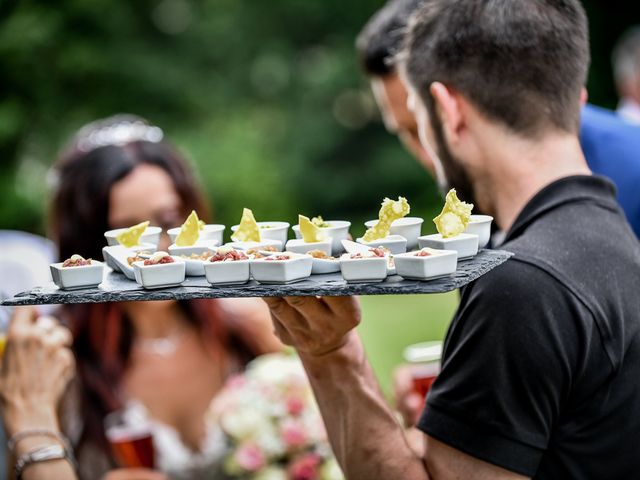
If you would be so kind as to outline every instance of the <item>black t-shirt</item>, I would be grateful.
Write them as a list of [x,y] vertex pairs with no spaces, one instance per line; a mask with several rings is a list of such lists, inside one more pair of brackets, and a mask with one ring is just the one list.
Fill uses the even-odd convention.
[[640,479],[640,245],[615,200],[615,189],[608,181],[598,177],[576,176],[556,181],[537,194],[522,211],[501,248],[514,252],[513,258],[463,289],[459,308],[446,336],[441,373],[431,388],[419,428],[432,437],[473,456],[509,470],[538,479]]

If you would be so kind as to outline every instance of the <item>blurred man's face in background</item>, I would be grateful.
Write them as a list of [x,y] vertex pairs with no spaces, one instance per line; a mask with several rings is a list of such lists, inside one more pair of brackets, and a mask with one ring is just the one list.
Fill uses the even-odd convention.
[[386,127],[388,131],[397,135],[405,147],[431,174],[435,176],[435,170],[434,161],[431,156],[421,145],[416,118],[407,105],[408,93],[398,73],[393,72],[386,75],[371,77],[371,86]]

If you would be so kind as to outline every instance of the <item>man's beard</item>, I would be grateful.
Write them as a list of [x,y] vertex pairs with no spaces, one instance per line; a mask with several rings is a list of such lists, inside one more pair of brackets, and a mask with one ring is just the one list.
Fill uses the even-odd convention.
[[436,142],[436,153],[441,163],[444,175],[443,182],[439,181],[439,187],[443,196],[452,188],[456,189],[459,198],[463,201],[473,203],[477,210],[478,204],[473,185],[470,178],[461,161],[453,155],[447,145],[441,120],[437,112],[433,111],[429,114]]

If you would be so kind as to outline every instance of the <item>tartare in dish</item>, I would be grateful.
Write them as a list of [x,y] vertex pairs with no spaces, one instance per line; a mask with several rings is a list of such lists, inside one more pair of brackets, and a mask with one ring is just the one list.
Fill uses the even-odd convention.
[[327,254],[327,253],[321,250],[312,250],[306,253],[316,259],[332,260],[336,260],[336,258]]
[[148,266],[159,265],[173,263],[176,261],[166,252],[160,251],[155,253],[148,259],[144,260],[144,266]]
[[93,260],[89,259],[84,259],[81,255],[75,254],[68,259],[63,262],[62,266],[63,268],[72,267],[77,267],[91,265]]
[[243,251],[230,248],[221,248],[208,260],[211,262],[225,262],[243,260],[247,260],[250,258]]

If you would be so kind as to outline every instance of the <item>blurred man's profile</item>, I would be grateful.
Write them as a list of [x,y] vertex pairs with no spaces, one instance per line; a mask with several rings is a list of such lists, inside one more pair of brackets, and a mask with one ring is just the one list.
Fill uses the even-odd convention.
[[620,98],[620,102],[618,108],[618,114],[626,120],[636,124],[640,124],[640,24],[628,30],[620,39],[614,50],[613,57],[613,65],[616,85]]

